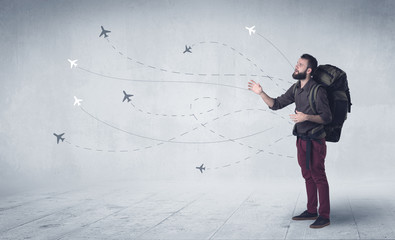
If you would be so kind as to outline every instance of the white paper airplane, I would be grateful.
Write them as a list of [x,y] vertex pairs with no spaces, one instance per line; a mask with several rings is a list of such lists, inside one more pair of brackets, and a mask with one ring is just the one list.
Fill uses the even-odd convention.
[[74,97],[75,101],[74,102],[74,107],[76,105],[80,106],[81,105],[81,101],[84,101],[82,99],[78,99],[75,95]]
[[245,27],[249,32],[250,37],[251,36],[253,32],[255,35],[256,30],[254,28],[256,27],[254,26],[250,27]]
[[68,60],[70,63],[70,68],[73,68],[73,66],[76,67],[77,66],[76,62],[79,60],[72,60],[68,59]]

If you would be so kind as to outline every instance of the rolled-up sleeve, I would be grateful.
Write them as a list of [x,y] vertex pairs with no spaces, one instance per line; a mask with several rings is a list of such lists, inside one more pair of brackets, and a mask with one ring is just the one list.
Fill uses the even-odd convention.
[[284,94],[274,99],[274,105],[271,107],[269,107],[270,109],[275,110],[281,109],[295,102],[295,96],[293,88],[294,90],[294,85],[292,85]]
[[321,117],[325,125],[329,123],[332,121],[332,115],[329,104],[326,90],[322,87],[321,86],[318,90],[317,94],[316,105],[317,114]]

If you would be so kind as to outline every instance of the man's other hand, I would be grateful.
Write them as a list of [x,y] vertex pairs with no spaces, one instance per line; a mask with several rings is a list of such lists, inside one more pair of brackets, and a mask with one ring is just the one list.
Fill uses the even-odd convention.
[[292,121],[296,123],[300,123],[306,121],[307,119],[307,114],[305,114],[302,112],[296,111],[296,114],[290,114],[290,117]]

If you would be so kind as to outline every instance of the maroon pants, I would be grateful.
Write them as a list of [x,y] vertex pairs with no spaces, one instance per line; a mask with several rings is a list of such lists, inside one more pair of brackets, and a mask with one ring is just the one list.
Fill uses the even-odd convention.
[[325,139],[319,140],[313,140],[311,146],[311,153],[310,166],[307,170],[306,163],[306,153],[307,141],[299,138],[297,140],[297,153],[299,165],[300,165],[303,177],[305,179],[307,196],[307,208],[308,212],[313,213],[317,213],[318,199],[319,195],[319,209],[318,214],[324,218],[329,219],[330,211],[329,191],[329,187],[326,176],[325,169],[326,144]]

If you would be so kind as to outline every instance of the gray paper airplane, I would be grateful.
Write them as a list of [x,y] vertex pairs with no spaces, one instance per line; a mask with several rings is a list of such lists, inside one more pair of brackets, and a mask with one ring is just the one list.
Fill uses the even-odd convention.
[[185,51],[182,53],[187,53],[185,52],[193,53],[190,51],[191,49],[190,45],[189,48],[186,44],[185,46]]
[[123,102],[126,100],[129,102],[132,100],[129,98],[135,95],[128,94],[124,91],[123,90],[124,96],[122,103]]
[[60,139],[62,142],[66,139],[61,137],[66,133],[59,134],[53,133],[55,137],[56,135],[57,139],[57,144],[59,144]]
[[107,30],[106,30],[102,27],[104,26],[101,26],[102,31],[100,35],[99,36],[100,38],[103,34],[105,39],[107,37],[109,36],[106,34],[112,32]]
[[204,169],[205,171],[205,167],[203,167],[204,165],[203,163],[200,167],[196,167],[196,169],[199,169],[202,174]]

